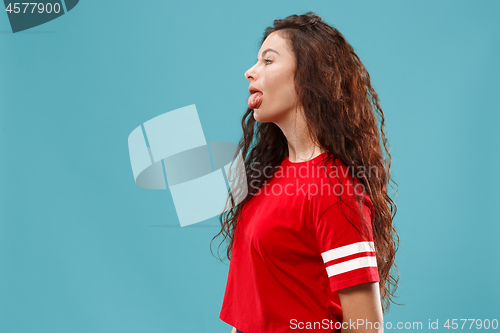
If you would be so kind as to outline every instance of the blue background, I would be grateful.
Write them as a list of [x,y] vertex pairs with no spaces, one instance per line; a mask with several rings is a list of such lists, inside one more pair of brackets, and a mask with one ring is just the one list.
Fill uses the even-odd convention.
[[[312,10],[343,33],[365,64],[381,97],[393,159],[392,175],[399,186],[395,224],[401,238],[397,261],[401,273],[396,303],[385,316],[385,322],[423,322],[439,320],[440,331],[446,319],[461,318],[500,319],[499,255],[500,225],[498,215],[499,191],[500,104],[499,99],[500,1],[184,1],[83,1],[67,14],[36,28],[12,34],[6,13],[0,15],[0,190],[0,332],[185,332],[231,332],[231,327],[218,319],[229,266],[218,262],[210,252],[208,243],[219,230],[217,217],[189,227],[180,228],[169,191],[145,190],[134,184],[126,140],[131,131],[142,123],[160,114],[195,103],[207,141],[237,142],[241,134],[240,119],[247,106],[248,84],[243,72],[254,64],[263,30],[275,19]],[[214,254],[220,239],[213,243]]]

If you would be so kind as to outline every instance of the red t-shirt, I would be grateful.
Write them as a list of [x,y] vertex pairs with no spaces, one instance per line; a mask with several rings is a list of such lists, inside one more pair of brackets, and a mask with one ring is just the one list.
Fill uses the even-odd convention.
[[[354,195],[354,189],[359,193],[364,189],[355,177],[355,187],[346,174],[354,172],[337,159],[327,164],[322,159],[327,156],[326,152],[306,162],[291,163],[286,157],[275,171],[272,178],[244,206],[236,227],[227,283],[220,315],[220,319],[245,333],[324,332],[340,331],[342,312],[337,290],[366,282],[379,282],[379,278],[372,233],[373,205],[365,190],[362,206],[367,223],[363,220],[359,206]],[[367,231],[362,235],[364,225]],[[331,182],[326,177],[328,171]]]

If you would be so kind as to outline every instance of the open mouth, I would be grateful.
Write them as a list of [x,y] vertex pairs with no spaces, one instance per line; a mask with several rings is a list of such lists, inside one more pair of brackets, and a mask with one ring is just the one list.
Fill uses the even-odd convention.
[[257,90],[256,90],[252,92],[248,100],[248,107],[251,109],[256,109],[261,105],[263,97],[263,93]]
[[248,105],[250,109],[257,109],[260,105],[262,103],[263,93],[252,85],[250,85],[249,88],[250,96],[248,99]]

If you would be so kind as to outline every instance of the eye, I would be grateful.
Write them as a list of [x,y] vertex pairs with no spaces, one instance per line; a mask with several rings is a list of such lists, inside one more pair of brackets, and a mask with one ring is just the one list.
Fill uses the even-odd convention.
[[266,62],[271,62],[272,64],[272,61],[270,60],[265,59],[266,64],[268,63]]

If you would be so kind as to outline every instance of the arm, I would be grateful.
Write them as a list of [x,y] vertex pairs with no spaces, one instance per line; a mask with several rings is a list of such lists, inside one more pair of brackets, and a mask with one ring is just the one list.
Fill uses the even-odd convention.
[[[383,333],[383,316],[380,299],[379,284],[378,282],[370,282],[368,283],[363,283],[337,291],[341,304],[343,316],[343,322],[347,322],[341,330],[342,333],[349,333],[354,332],[359,333],[364,332]],[[355,326],[357,329],[348,326],[349,322],[355,322],[359,324]],[[379,322],[379,325],[375,325],[378,329],[373,328],[375,322]],[[347,326],[347,330],[343,328]]]
[[231,333],[236,333],[237,331],[235,327],[233,327]]

